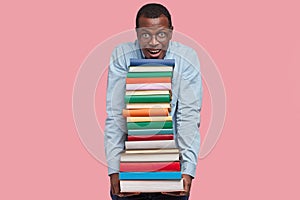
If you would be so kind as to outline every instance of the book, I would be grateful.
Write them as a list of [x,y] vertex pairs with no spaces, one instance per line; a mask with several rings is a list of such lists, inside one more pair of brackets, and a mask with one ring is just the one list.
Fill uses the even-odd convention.
[[146,172],[157,171],[180,171],[180,162],[178,161],[174,162],[121,162],[120,165],[120,171],[123,172],[132,172],[136,171],[137,172],[142,171]]
[[181,179],[182,175],[181,172],[177,172],[178,171],[174,172],[119,172],[119,179],[122,180],[168,180],[177,179]]
[[125,155],[121,157],[121,162],[163,162],[170,162],[179,161],[179,154],[172,154],[166,153],[168,154],[158,154],[160,155],[154,154],[125,154]]
[[126,84],[126,90],[171,90],[171,83],[150,83],[148,84]]
[[155,135],[166,134],[173,134],[173,129],[134,129],[132,130],[128,130],[128,135],[152,135],[157,134]]
[[169,192],[184,191],[183,184],[183,179],[179,180],[133,180],[121,180],[120,183],[120,188],[121,192],[142,192],[146,193],[159,192]]
[[153,149],[170,148],[177,148],[174,140],[154,140],[152,141],[125,141],[125,148],[129,150],[130,149]]
[[147,122],[154,121],[172,121],[172,116],[150,116],[148,117],[127,117],[127,122],[145,122],[149,121]]
[[136,66],[141,65],[145,66],[154,65],[160,65],[171,66],[175,66],[175,59],[141,59],[131,58],[130,61],[130,66]]
[[[120,162],[162,162],[162,161],[166,162],[170,162],[179,161],[179,153],[140,153],[127,153],[125,152],[121,154]],[[149,150],[148,148],[147,150]],[[156,150],[155,148],[154,150]]]
[[175,153],[179,154],[179,149],[177,148],[170,148],[166,149],[162,148],[163,149],[138,149],[126,150],[122,152],[122,157],[125,154],[160,154],[164,153],[166,154],[170,153],[177,154]]
[[173,67],[167,66],[130,66],[129,68],[129,72],[171,72],[173,71]]
[[136,109],[151,108],[149,109],[158,108],[166,108],[170,109],[171,108],[170,103],[127,103],[126,105],[126,109]]
[[132,135],[127,136],[127,140],[130,141],[140,141],[157,140],[173,140],[174,138],[173,134],[162,134],[158,135],[140,135],[136,136]]
[[124,117],[132,117],[149,116],[168,116],[169,114],[169,112],[167,108],[145,108],[143,109],[130,109],[132,110],[123,109],[123,111],[122,113]]
[[158,77],[172,77],[172,72],[128,72],[127,74],[127,78],[143,78]]
[[165,128],[167,129],[171,129],[173,125],[172,121],[155,121],[153,122],[127,122],[127,128],[128,130],[135,129],[161,129]]
[[165,102],[170,102],[170,95],[168,94],[164,94],[160,95],[125,95],[125,103],[153,103],[158,102],[156,103]]
[[169,90],[139,90],[135,91],[126,91],[126,95],[155,95],[170,94],[171,96],[171,91]]
[[145,83],[171,83],[171,77],[154,77],[152,78],[126,78],[126,84],[130,84]]

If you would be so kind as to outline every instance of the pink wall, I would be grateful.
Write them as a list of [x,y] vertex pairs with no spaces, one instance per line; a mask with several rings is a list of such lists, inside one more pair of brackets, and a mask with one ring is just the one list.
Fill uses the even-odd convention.
[[[0,42],[0,80],[1,102],[0,151],[1,159],[0,182],[1,186],[0,199],[77,199],[104,200],[109,199],[108,192],[109,188],[106,167],[91,156],[82,144],[74,124],[72,109],[72,92],[77,73],[82,63],[93,48],[111,36],[133,28],[136,11],[146,0],[108,1],[104,4],[99,1],[50,1],[46,3],[30,0],[1,3],[0,10],[1,33]],[[162,1],[170,10],[173,15],[175,29],[191,37],[204,47],[217,65],[224,82],[227,98],[227,109],[225,125],[219,141],[209,156],[199,161],[197,176],[193,183],[191,199],[267,199],[299,199],[299,158],[300,85],[299,78],[300,54],[299,5],[297,0],[275,1],[251,1],[245,2],[236,0],[220,1],[201,1]],[[209,95],[206,89],[202,116],[203,124],[201,128],[204,136],[209,125],[210,111]],[[95,98],[99,101],[96,107],[97,111],[104,111],[104,79]],[[97,112],[97,116],[100,124],[104,124],[105,114]]]

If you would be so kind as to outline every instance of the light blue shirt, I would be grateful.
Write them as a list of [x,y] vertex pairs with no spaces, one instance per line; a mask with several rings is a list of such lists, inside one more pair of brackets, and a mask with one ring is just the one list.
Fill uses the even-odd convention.
[[[200,65],[197,54],[193,49],[177,42],[170,41],[169,46],[164,59],[175,59],[175,65],[172,80],[172,89],[171,114],[174,126],[173,127],[176,144],[180,150],[181,160],[181,165],[182,173],[190,175],[194,177],[197,163],[200,146],[200,135],[199,131],[200,121],[200,113],[202,101],[202,87],[200,69]],[[111,56],[108,75],[106,103],[107,118],[105,128],[105,149],[108,168],[108,174],[119,173],[120,155],[124,148],[127,130],[126,127],[126,119],[122,115],[122,111],[125,107],[124,96],[125,95],[126,77],[130,63],[130,58],[136,58],[140,59],[144,58],[141,50],[137,41],[120,44],[115,48]]]

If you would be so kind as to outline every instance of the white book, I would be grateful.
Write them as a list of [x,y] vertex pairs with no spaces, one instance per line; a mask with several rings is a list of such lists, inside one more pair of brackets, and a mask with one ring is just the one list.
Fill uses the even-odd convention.
[[143,84],[139,83],[137,84],[126,84],[126,90],[171,90],[171,83],[147,83]]
[[149,117],[127,117],[127,122],[139,122],[154,121],[172,121],[172,116],[151,116]]
[[155,154],[164,153],[179,153],[179,149],[177,148],[174,148],[170,149],[146,149],[130,150],[125,150],[123,154],[153,154],[157,153]]
[[125,146],[127,150],[132,149],[153,149],[170,148],[177,148],[175,142],[175,140],[151,140],[147,141],[125,141]]
[[179,180],[121,180],[120,182],[120,186],[121,192],[169,192],[182,191],[184,190],[183,185],[183,179]]
[[170,103],[130,103],[126,104],[126,109],[135,109],[150,108],[171,108],[170,105]]
[[121,156],[120,161],[123,162],[163,162],[161,161],[170,162],[179,161],[179,153],[145,153],[147,154],[141,153],[136,153],[138,154],[130,153],[122,153]]
[[149,95],[164,94],[170,94],[170,90],[132,90],[130,91],[126,91],[126,95]]
[[134,91],[134,90],[132,91],[126,91],[126,95],[153,95],[166,94],[170,94],[170,90],[140,90]]
[[171,72],[173,71],[173,67],[169,66],[130,66],[129,68],[129,72]]

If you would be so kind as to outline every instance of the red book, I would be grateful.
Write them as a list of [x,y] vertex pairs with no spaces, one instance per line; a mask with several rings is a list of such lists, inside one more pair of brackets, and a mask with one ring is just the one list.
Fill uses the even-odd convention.
[[121,162],[120,165],[120,171],[123,172],[144,172],[167,171],[180,171],[180,162],[176,161],[178,162]]
[[161,135],[129,135],[127,139],[129,141],[140,141],[157,140],[172,140],[174,139],[173,134],[163,134]]

